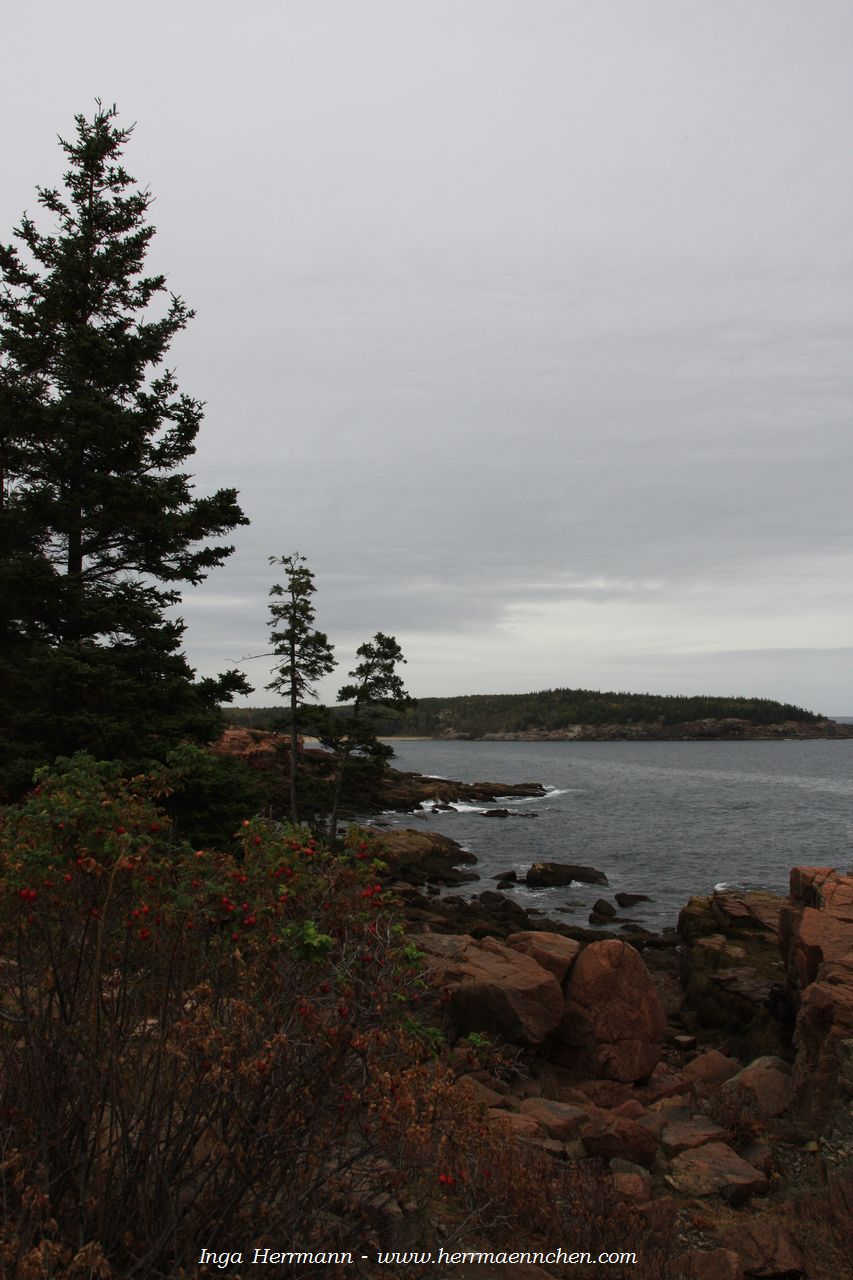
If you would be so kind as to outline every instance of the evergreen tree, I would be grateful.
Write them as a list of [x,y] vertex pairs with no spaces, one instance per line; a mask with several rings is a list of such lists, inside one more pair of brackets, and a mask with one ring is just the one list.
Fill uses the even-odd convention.
[[367,763],[380,773],[393,754],[392,749],[378,740],[376,729],[376,718],[382,710],[400,712],[415,702],[404,689],[402,678],[396,670],[398,664],[406,664],[396,638],[377,632],[373,640],[358,647],[357,655],[360,660],[349,674],[352,683],[343,686],[338,693],[338,703],[351,704],[349,717],[335,717],[322,736],[323,744],[335,752],[338,762],[328,839],[335,840],[337,833],[337,822],[341,793],[346,773],[355,758]]
[[25,785],[34,766],[82,747],[101,757],[160,758],[181,739],[209,740],[219,731],[219,703],[248,688],[238,672],[197,682],[180,649],[184,624],[165,615],[180,598],[176,583],[197,584],[234,549],[205,542],[247,522],[231,488],[198,499],[183,466],[193,453],[203,404],[180,392],[173,372],[161,365],[171,341],[194,314],[173,294],[163,316],[151,319],[150,308],[166,287],[163,275],[144,275],[144,260],[155,229],[145,221],[152,196],[135,188],[120,159],[132,130],[117,127],[116,109],[99,106],[92,120],[77,116],[74,141],[59,140],[68,162],[63,190],[38,188],[38,201],[56,223],[52,232],[42,232],[26,214],[15,234],[22,247],[0,246],[0,745],[0,789],[11,795]]
[[291,819],[295,825],[299,823],[298,782],[299,737],[307,702],[316,698],[314,683],[334,669],[333,647],[325,634],[314,627],[315,612],[311,599],[315,591],[313,574],[306,566],[305,557],[296,553],[285,557],[270,557],[270,563],[280,565],[285,569],[286,587],[276,583],[269,592],[274,601],[270,606],[271,618],[270,638],[274,653],[281,657],[274,680],[265,687],[281,693],[289,704]]

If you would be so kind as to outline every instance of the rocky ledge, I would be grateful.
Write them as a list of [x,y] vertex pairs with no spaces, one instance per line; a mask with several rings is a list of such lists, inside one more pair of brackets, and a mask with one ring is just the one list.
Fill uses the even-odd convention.
[[[506,902],[493,929],[481,913],[478,938],[442,914],[442,904],[401,883],[411,936],[433,978],[434,1011],[451,1043],[482,1034],[514,1049],[513,1071],[495,1074],[473,1068],[458,1081],[507,1139],[567,1162],[591,1161],[606,1169],[614,1190],[631,1212],[647,1223],[669,1215],[681,1242],[672,1280],[743,1280],[747,1277],[804,1277],[811,1280],[853,1274],[849,1227],[853,1210],[853,877],[828,868],[795,868],[788,898],[726,892],[691,900],[679,920],[679,952],[615,937],[574,937],[544,921],[534,928],[517,906]],[[671,980],[680,963],[682,983]]]
[[731,740],[846,739],[853,738],[853,726],[826,719],[814,722],[788,721],[772,724],[758,724],[739,718],[704,719],[674,724],[651,722],[634,723],[574,724],[551,730],[534,727],[518,732],[494,732],[476,736],[448,728],[440,737],[449,739],[496,741],[538,741],[661,740]]
[[[527,782],[512,784],[484,781],[468,783],[452,780],[427,777],[418,773],[400,771],[389,769],[377,797],[383,808],[399,811],[411,811],[430,801],[434,801],[440,806],[460,802],[476,804],[491,803],[499,799],[518,798],[541,798],[547,794],[546,788],[539,782]],[[495,811],[493,816],[509,816],[502,812]]]

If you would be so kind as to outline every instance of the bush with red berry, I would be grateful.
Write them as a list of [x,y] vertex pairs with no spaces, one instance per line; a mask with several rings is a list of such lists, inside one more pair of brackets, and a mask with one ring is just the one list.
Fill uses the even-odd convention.
[[[483,1063],[482,1042],[447,1050],[440,1032],[422,1022],[427,986],[417,947],[405,939],[375,837],[352,828],[342,851],[329,851],[308,832],[254,817],[241,821],[234,853],[179,843],[160,806],[172,783],[167,770],[124,779],[119,767],[81,754],[37,775],[37,785],[21,804],[0,811],[0,1274],[17,1280],[214,1275],[197,1263],[200,1247],[228,1250],[234,1240],[326,1249],[393,1240],[400,1211],[417,1242],[562,1240],[570,1220],[573,1238],[613,1240],[612,1200],[600,1179],[509,1141],[458,1078]],[[639,1269],[636,1280],[664,1273]]]

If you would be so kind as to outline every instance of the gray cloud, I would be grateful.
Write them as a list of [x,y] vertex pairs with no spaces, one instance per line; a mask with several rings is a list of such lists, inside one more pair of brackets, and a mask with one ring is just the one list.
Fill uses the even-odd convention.
[[195,468],[199,489],[235,484],[254,525],[235,534],[236,555],[184,602],[189,656],[203,672],[264,646],[270,556],[301,549],[318,574],[318,619],[347,655],[377,628],[398,633],[410,658],[408,681],[421,694],[580,684],[756,692],[853,713],[853,669],[842,657],[849,639],[853,179],[847,125],[853,111],[849,58],[853,13],[845,0],[823,0],[819,19],[793,0],[649,0],[590,6],[574,0],[468,0],[254,3],[239,11],[152,0],[141,22],[105,0],[84,0],[73,10],[55,1],[11,10],[5,48],[39,48],[39,78],[9,55],[0,87],[6,118],[18,122],[5,150],[0,235],[62,167],[53,138],[99,95],[139,121],[127,165],[156,194],[153,263],[199,313],[173,350],[182,386],[208,402]]

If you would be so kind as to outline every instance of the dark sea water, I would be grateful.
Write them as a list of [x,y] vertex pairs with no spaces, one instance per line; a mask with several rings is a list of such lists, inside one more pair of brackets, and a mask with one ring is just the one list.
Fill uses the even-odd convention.
[[673,924],[690,894],[709,893],[719,884],[787,892],[789,869],[795,865],[828,865],[848,871],[853,860],[853,739],[844,741],[583,743],[394,742],[396,768],[467,781],[540,782],[550,789],[546,798],[502,803],[502,807],[539,815],[533,819],[486,818],[469,805],[454,813],[385,816],[383,820],[397,826],[422,827],[449,835],[476,855],[481,883],[463,887],[465,895],[494,887],[493,874],[513,868],[522,873],[535,860],[555,860],[593,865],[606,873],[610,885],[512,891],[521,905],[583,925],[594,900],[622,891],[648,893],[654,900],[618,913],[653,929]]

